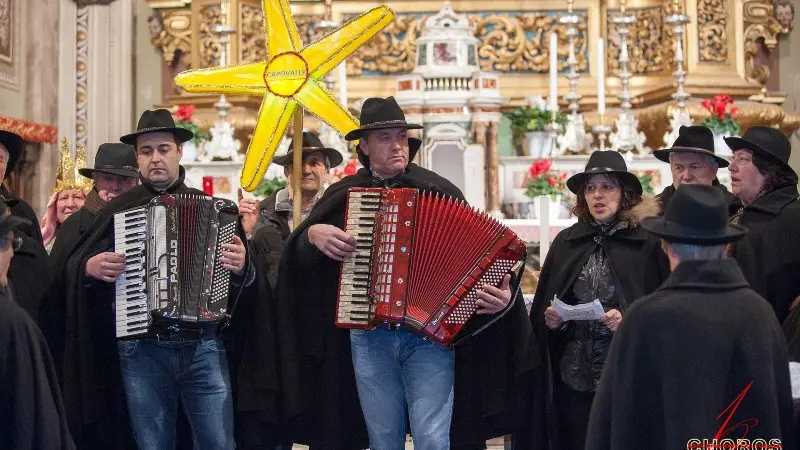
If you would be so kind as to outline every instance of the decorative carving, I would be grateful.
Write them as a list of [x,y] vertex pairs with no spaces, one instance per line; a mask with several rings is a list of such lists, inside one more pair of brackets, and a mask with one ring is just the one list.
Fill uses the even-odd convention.
[[[652,8],[634,9],[627,9],[625,14],[636,17],[636,21],[629,26],[629,70],[633,75],[656,74],[669,73],[672,67],[674,51],[667,36],[667,30],[672,27],[664,23],[664,10],[661,6]],[[613,19],[620,16],[620,10],[608,10],[607,28],[609,36],[607,52],[607,66],[609,73],[615,73],[619,71],[620,37]]]
[[88,147],[87,135],[88,133],[88,62],[89,64],[88,49],[89,6],[79,6],[77,10],[76,59],[76,109],[75,113],[76,125],[76,138],[75,145],[78,147]]
[[701,61],[723,63],[727,62],[728,58],[727,13],[724,0],[699,0],[697,7],[697,18],[698,36],[699,56]]
[[210,4],[201,8],[200,13],[199,40],[200,67],[209,67],[218,66],[220,60],[221,46],[218,35],[212,31],[214,25],[222,25],[222,17],[220,5],[216,4]]
[[80,7],[81,6],[98,5],[107,5],[114,2],[116,0],[74,0],[75,3]]
[[12,132],[21,136],[26,142],[35,143],[55,143],[57,139],[57,126],[25,121],[7,116],[0,116],[0,130],[4,130]]
[[777,37],[786,31],[775,17],[773,5],[766,0],[746,0],[743,5],[743,12],[745,27],[744,37],[745,49],[745,76],[750,80],[765,84],[770,74],[769,68],[758,64],[756,60],[762,49],[768,53],[775,49],[777,45]]
[[793,19],[795,11],[794,4],[787,0],[777,0],[774,5],[775,11],[775,16],[778,22],[783,28],[783,33],[789,33],[793,28]]
[[148,26],[151,36],[151,43],[162,52],[163,60],[171,67],[177,58],[187,66],[191,66],[191,12],[187,10],[175,10],[165,11],[162,15],[157,9],[148,19]]
[[254,5],[246,3],[240,3],[240,10],[241,14],[240,19],[240,50],[239,61],[242,63],[249,63],[267,60],[266,43],[263,14],[260,5]]
[[[495,12],[483,14],[472,14],[468,16],[475,24],[475,35],[480,41],[478,52],[481,70],[504,72],[532,72],[543,73],[549,70],[546,38],[552,32],[556,32],[563,45],[559,45],[560,69],[565,68],[568,50],[565,25],[557,23],[560,12]],[[378,35],[347,59],[347,75],[381,75],[411,72],[415,66],[416,40],[421,22],[427,13],[400,15]],[[585,36],[588,24],[586,12],[578,12],[581,20],[577,26],[579,32],[576,41],[576,54],[579,69],[582,73],[588,70],[587,43]]]

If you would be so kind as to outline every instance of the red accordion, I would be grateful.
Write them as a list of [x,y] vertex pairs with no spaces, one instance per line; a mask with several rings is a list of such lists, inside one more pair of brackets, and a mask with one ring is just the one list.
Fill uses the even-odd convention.
[[526,256],[526,245],[509,229],[493,218],[459,200],[421,192],[416,189],[351,188],[348,192],[345,229],[356,241],[356,252],[342,263],[335,324],[340,327],[370,329],[382,324],[399,323],[443,345],[449,345],[477,310],[477,292],[483,284],[499,285],[506,274],[522,266]]

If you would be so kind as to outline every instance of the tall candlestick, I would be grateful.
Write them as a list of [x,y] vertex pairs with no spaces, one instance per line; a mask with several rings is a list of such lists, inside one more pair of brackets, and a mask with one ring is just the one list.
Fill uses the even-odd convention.
[[549,107],[550,111],[554,112],[558,110],[557,90],[558,84],[558,57],[557,53],[558,39],[556,33],[551,33],[550,36],[549,48],[550,56],[550,63],[549,73],[550,77],[549,86]]
[[347,84],[346,61],[342,61],[338,67],[339,87],[339,96],[340,104],[346,108],[348,108]]
[[221,0],[221,21],[223,26],[227,26],[227,21],[228,9],[227,0]]
[[605,66],[605,49],[604,40],[602,37],[598,39],[597,46],[597,79],[598,113],[601,117],[605,114],[606,109],[605,98],[605,78],[604,74]]
[[624,16],[626,11],[626,2],[625,0],[621,0],[620,6],[621,14],[622,15]]

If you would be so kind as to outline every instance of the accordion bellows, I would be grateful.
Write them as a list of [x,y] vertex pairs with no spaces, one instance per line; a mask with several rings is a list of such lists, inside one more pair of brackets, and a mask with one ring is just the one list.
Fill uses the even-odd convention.
[[458,200],[428,193],[421,193],[416,189],[351,188],[348,192],[345,231],[356,239],[356,252],[342,264],[335,324],[340,327],[369,329],[383,323],[401,323],[410,329],[444,345],[449,345],[477,310],[478,290],[485,284],[499,286],[504,276],[526,259],[526,246],[511,230],[490,216]]
[[125,255],[125,271],[116,281],[116,337],[138,337],[180,327],[190,328],[221,322],[228,318],[228,292],[230,273],[221,264],[222,244],[231,242],[238,220],[238,208],[231,200],[202,195],[180,194],[154,197],[147,205],[114,214],[115,240],[115,251]]

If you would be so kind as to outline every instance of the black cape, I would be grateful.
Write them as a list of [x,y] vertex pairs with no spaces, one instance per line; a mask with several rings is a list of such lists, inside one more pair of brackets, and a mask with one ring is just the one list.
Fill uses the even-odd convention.
[[5,288],[0,288],[0,327],[0,448],[19,450],[71,450],[75,448],[70,436],[55,370],[46,344],[38,328],[28,314],[16,305]]
[[[747,431],[747,438],[782,439],[783,449],[793,449],[791,389],[786,348],[780,327],[769,304],[749,288],[734,259],[682,262],[658,291],[637,301],[628,311],[613,340],[597,394],[593,404],[587,436],[587,450],[636,450],[644,448],[651,450],[687,448],[689,439],[713,439],[731,413],[727,409],[749,384],[753,383],[727,424],[726,430],[753,417],[758,422]],[[736,429],[728,437],[735,439],[743,436],[744,429]]]
[[9,265],[8,275],[14,298],[18,303],[37,323],[41,324],[41,311],[48,299],[53,279],[53,275],[48,262],[48,256],[42,243],[26,235],[21,235],[22,243],[20,248],[15,254]]
[[12,215],[26,219],[31,223],[21,225],[18,229],[24,234],[32,238],[33,240],[41,243],[43,241],[38,219],[34,210],[28,203],[10,193],[5,185],[0,185],[0,196],[6,203],[10,209]]
[[[357,395],[350,350],[349,330],[336,328],[334,322],[340,263],[326,257],[308,241],[307,230],[312,224],[327,223],[343,228],[346,194],[349,187],[412,187],[463,199],[461,192],[447,180],[411,163],[404,174],[384,182],[363,169],[328,188],[304,222],[289,236],[280,262],[276,297],[278,321],[282,415],[290,422],[293,441],[326,450],[365,448],[368,444],[364,420]],[[502,317],[474,318],[468,326],[480,326],[482,320],[498,320],[483,332],[456,347],[456,369],[455,396],[451,436],[451,446],[482,444],[486,439],[505,434],[524,421],[521,388],[529,373],[538,362],[530,351],[530,329],[523,300],[517,298]]]
[[[548,253],[540,275],[530,314],[530,320],[535,334],[536,350],[541,356],[542,364],[531,377],[529,391],[530,405],[528,429],[513,436],[514,448],[522,450],[573,450],[561,449],[555,395],[555,384],[559,378],[558,361],[565,344],[564,333],[552,333],[548,331],[544,322],[544,312],[556,295],[561,299],[571,297],[571,289],[587,260],[599,244],[599,230],[581,218],[576,224],[560,232],[556,237]],[[624,300],[621,306],[624,317],[628,306],[638,298],[654,291],[669,276],[669,262],[660,247],[660,240],[637,226],[612,233],[604,242],[606,255],[624,294]],[[643,213],[636,220],[648,215]]]
[[800,203],[796,186],[788,186],[773,191],[757,199],[743,209],[738,223],[747,228],[748,232],[741,240],[732,244],[731,255],[737,260],[746,279],[754,290],[762,296],[773,306],[779,322],[783,322],[788,314],[790,305],[800,294],[800,234],[797,229],[800,222]]
[[[712,183],[712,185],[723,191],[728,201],[728,210],[729,216],[734,215],[742,206],[742,202],[715,178]],[[655,197],[660,201],[662,212],[664,211],[674,195],[677,189],[671,184]]]
[[[65,340],[62,378],[64,400],[72,435],[82,448],[134,448],[121,380],[114,326],[114,315],[111,306],[114,299],[114,284],[93,280],[85,276],[86,261],[93,256],[112,249],[114,245],[113,215],[118,212],[146,204],[155,196],[166,194],[205,194],[201,191],[189,188],[183,183],[185,172],[181,166],[179,179],[166,190],[157,190],[146,181],[112,200],[100,211],[91,226],[81,237],[73,252],[67,260],[61,280],[65,293]],[[230,290],[237,298],[252,295],[250,290],[244,290],[232,281]],[[238,235],[246,243],[244,231],[239,223]],[[236,321],[236,309],[234,305],[232,322]],[[233,348],[228,356],[239,355]],[[248,272],[253,269],[248,259]]]

